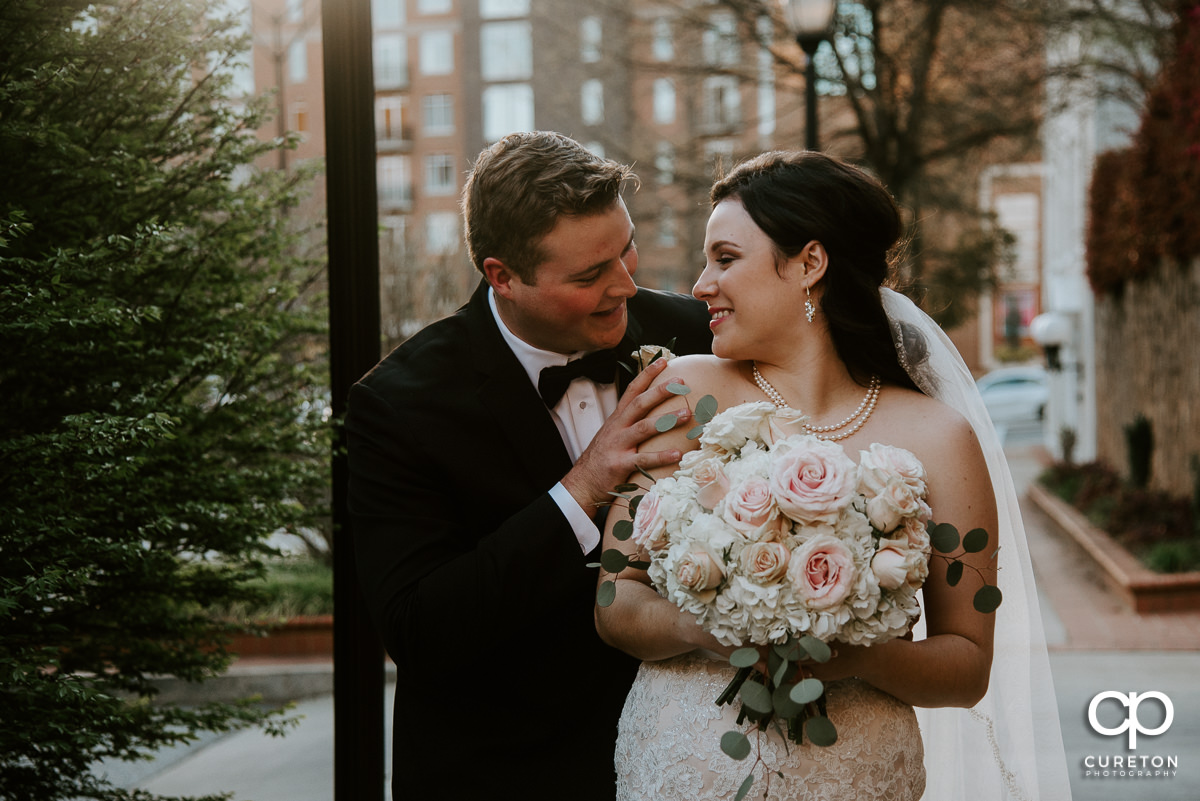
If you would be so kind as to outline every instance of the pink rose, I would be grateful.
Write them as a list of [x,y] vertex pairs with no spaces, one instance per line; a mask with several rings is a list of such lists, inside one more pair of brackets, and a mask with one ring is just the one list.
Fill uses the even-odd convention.
[[646,548],[654,551],[663,549],[668,543],[666,527],[668,522],[661,508],[661,497],[656,489],[651,489],[639,502],[633,522],[633,531],[632,540],[640,548]]
[[778,542],[756,542],[746,547],[741,554],[741,558],[743,569],[747,576],[757,582],[764,584],[776,582],[786,574],[790,557],[790,552],[786,546]]
[[699,488],[695,500],[708,511],[712,511],[716,506],[726,495],[729,489],[729,482],[719,461],[715,459],[710,459],[697,463],[691,476],[696,482]]
[[905,539],[909,547],[926,555],[930,553],[931,547],[930,539],[926,523],[928,517],[919,516],[905,519],[894,535]]
[[881,540],[877,551],[871,562],[871,568],[880,586],[885,589],[896,590],[907,584],[915,589],[921,586],[928,574],[927,562],[923,553],[909,546],[906,540]]
[[676,573],[680,586],[694,593],[701,593],[715,589],[720,584],[724,577],[724,573],[718,561],[714,559],[710,552],[701,547],[697,547],[683,555],[677,564]]
[[745,535],[749,535],[763,528],[776,516],[777,511],[768,481],[758,476],[752,476],[741,483],[726,496],[723,517],[734,529]]
[[852,554],[842,542],[829,534],[819,534],[801,545],[792,555],[786,574],[796,593],[810,609],[821,610],[832,608],[842,602],[848,595],[857,575]]
[[888,545],[882,545],[871,561],[871,568],[881,588],[892,590],[898,589],[906,583],[907,577],[907,572],[905,553],[893,542],[886,541]]
[[858,479],[856,466],[845,454],[840,446],[812,439],[803,441],[795,447],[787,450],[774,460],[770,473],[770,488],[781,511],[793,520],[803,523],[835,523],[842,510],[852,502]]
[[916,518],[920,516],[924,504],[900,478],[894,478],[866,502],[866,513],[872,525],[878,530],[885,533],[892,532],[905,518]]

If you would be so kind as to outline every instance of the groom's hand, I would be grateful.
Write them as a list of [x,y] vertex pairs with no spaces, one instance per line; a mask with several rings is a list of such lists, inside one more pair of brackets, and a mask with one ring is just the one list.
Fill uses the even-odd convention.
[[[654,427],[659,414],[653,419],[646,419],[649,413],[672,396],[666,387],[672,382],[664,381],[656,386],[651,386],[667,365],[667,359],[658,359],[647,367],[630,383],[613,414],[608,418],[573,467],[562,480],[562,484],[585,511],[592,515],[602,504],[612,502],[610,491],[640,468],[648,470],[677,463],[683,456],[678,449],[638,452],[638,445],[660,432]],[[674,412],[678,417],[677,426],[690,420],[691,411],[686,406]]]

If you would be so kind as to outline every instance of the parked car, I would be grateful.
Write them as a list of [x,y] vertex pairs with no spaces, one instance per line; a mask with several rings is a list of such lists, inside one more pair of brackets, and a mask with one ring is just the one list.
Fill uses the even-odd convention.
[[1037,421],[1043,419],[1049,395],[1047,371],[1042,367],[1026,365],[998,368],[979,378],[977,384],[992,421],[999,422]]

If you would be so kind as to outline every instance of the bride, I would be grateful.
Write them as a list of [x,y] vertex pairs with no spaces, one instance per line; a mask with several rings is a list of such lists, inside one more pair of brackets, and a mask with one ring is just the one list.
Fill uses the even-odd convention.
[[[753,737],[755,757],[739,763],[720,751],[721,735],[737,726],[738,706],[713,703],[734,673],[726,658],[732,651],[653,589],[645,572],[627,569],[616,575],[616,601],[596,609],[596,626],[605,641],[644,661],[620,720],[616,756],[619,799],[733,799],[754,764],[760,786],[777,799],[853,799],[1070,798],[1056,716],[1034,720],[1031,709],[1055,709],[1024,539],[1006,465],[968,374],[945,335],[905,298],[886,289],[890,257],[903,231],[896,205],[882,184],[856,168],[815,152],[771,152],[741,164],[714,185],[705,242],[706,265],[692,292],[710,308],[714,355],[675,359],[659,380],[685,383],[695,398],[711,393],[721,409],[763,400],[804,413],[806,433],[840,445],[853,462],[875,442],[909,450],[926,469],[927,500],[936,522],[953,524],[960,532],[982,527],[993,536],[987,549],[963,557],[969,572],[998,581],[1006,599],[995,615],[976,611],[971,602],[979,581],[947,582],[947,561],[931,559],[923,591],[921,632],[870,647],[833,642],[833,659],[803,668],[826,683],[827,715],[838,727],[837,743],[827,747],[787,742],[771,727]],[[680,428],[643,443],[646,450],[697,448]],[[619,514],[609,514],[604,546],[632,554],[636,547],[613,536]]]

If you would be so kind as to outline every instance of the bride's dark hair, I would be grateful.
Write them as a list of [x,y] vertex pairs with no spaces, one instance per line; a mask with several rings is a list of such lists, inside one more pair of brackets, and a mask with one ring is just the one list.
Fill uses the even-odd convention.
[[838,356],[858,383],[865,386],[876,373],[886,382],[916,389],[915,385],[899,361],[879,290],[889,277],[892,253],[904,231],[895,201],[878,180],[859,169],[821,153],[809,151],[771,151],[739,164],[713,185],[709,196],[713,206],[730,198],[739,200],[757,226],[772,240],[777,254],[777,269],[815,239],[823,245],[829,258],[819,302]]

